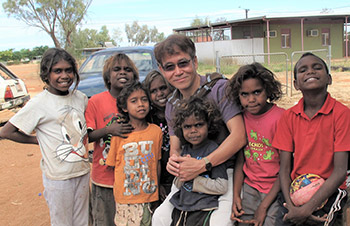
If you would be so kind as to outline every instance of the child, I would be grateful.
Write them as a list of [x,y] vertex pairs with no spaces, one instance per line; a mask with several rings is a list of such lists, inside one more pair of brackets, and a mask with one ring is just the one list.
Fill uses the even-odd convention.
[[[278,219],[277,225],[333,225],[341,216],[342,208],[346,200],[345,182],[348,158],[348,152],[350,149],[350,110],[345,106],[331,97],[327,90],[328,85],[332,84],[332,78],[328,70],[326,63],[320,58],[311,53],[305,53],[297,62],[294,69],[294,87],[302,92],[303,98],[299,101],[297,105],[287,110],[282,116],[279,122],[272,145],[276,148],[280,150],[280,176],[281,188],[283,195],[280,205],[281,210]],[[296,177],[306,173],[310,173],[318,175],[325,179],[325,182],[306,204],[300,206],[294,206],[290,199],[289,188],[291,183]],[[326,199],[329,199],[323,208],[317,210]]]
[[87,108],[85,114],[88,131],[89,142],[94,142],[94,146],[91,177],[91,210],[93,225],[114,225],[115,205],[113,193],[114,175],[113,169],[105,165],[105,161],[109,150],[109,140],[111,135],[116,136],[126,137],[126,134],[132,131],[131,125],[127,123],[116,123],[117,112],[116,99],[123,87],[127,84],[139,79],[138,70],[130,58],[125,53],[117,53],[106,60],[103,70],[103,79],[108,90],[93,96],[89,99]]
[[112,137],[110,151],[105,164],[115,167],[114,195],[116,204],[115,224],[119,226],[146,225],[151,225],[150,203],[158,200],[158,179],[160,168],[162,138],[162,131],[157,125],[148,123],[145,118],[149,112],[149,98],[146,93],[141,84],[138,82],[124,87],[118,98],[117,104],[118,110],[134,128],[127,138],[123,138],[118,136]]
[[[43,173],[44,196],[47,202],[49,208],[51,221],[51,225],[65,225],[73,226],[80,225],[84,226],[88,225],[89,189],[89,173],[90,169],[87,150],[85,146],[87,138],[87,134],[84,113],[87,103],[87,97],[76,89],[80,79],[77,70],[76,61],[69,53],[62,49],[52,48],[47,50],[44,54],[40,64],[40,76],[43,82],[47,84],[47,89],[37,95],[32,99],[15,115],[6,124],[1,131],[0,136],[17,142],[24,143],[39,144],[42,155],[41,166]],[[68,89],[75,82],[75,86],[73,90]],[[34,130],[36,136],[31,135]]]
[[167,100],[167,96],[173,91],[173,87],[169,84],[160,72],[156,70],[152,70],[154,71],[149,72],[144,81],[143,80],[143,84],[151,100],[151,108],[149,116],[150,116],[150,122],[160,126],[163,132],[163,137],[161,167],[161,172],[159,192],[160,194],[160,202],[163,202],[166,197],[170,192],[174,176],[166,170],[166,166],[168,161],[170,149],[168,127],[167,122],[165,118],[165,108]]
[[232,213],[231,218],[237,221],[239,225],[246,225],[250,224],[259,225],[267,225],[272,226],[276,225],[276,216],[278,209],[278,205],[276,198],[278,192],[280,188],[278,176],[279,168],[279,152],[275,149],[271,147],[272,140],[274,136],[277,123],[284,111],[285,110],[272,103],[280,98],[282,94],[281,85],[272,72],[258,63],[242,66],[235,75],[231,78],[227,87],[227,97],[240,104],[244,111],[243,115],[245,124],[246,132],[248,136],[248,143],[244,149],[239,152],[236,162],[234,174],[234,180]]
[[[172,221],[171,225],[209,225],[210,216],[213,210],[218,208],[218,196],[226,193],[228,187],[226,167],[224,163],[209,169],[192,180],[183,182],[179,177],[175,178],[174,183],[179,190],[171,197],[170,201],[174,208],[172,214]],[[208,162],[206,157],[219,146],[212,140],[217,134],[221,119],[219,110],[212,104],[203,100],[202,98],[194,97],[180,103],[174,114],[174,131],[184,145],[182,151],[182,156],[192,157],[198,159],[203,159]]]

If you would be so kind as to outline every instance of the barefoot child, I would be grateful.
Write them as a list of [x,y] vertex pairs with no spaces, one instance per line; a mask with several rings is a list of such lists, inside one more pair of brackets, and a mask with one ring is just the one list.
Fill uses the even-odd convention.
[[[44,196],[46,200],[50,211],[51,225],[80,226],[84,226],[88,225],[89,189],[89,175],[90,169],[87,150],[85,146],[87,139],[87,133],[84,112],[88,101],[86,96],[75,89],[79,82],[79,78],[76,61],[69,53],[62,49],[54,48],[47,50],[44,54],[40,64],[40,76],[42,80],[47,86],[47,88],[28,102],[17,114],[13,116],[0,132],[0,136],[21,143],[39,144],[42,156],[41,165],[44,189]],[[75,82],[75,86],[73,90],[68,89]],[[35,131],[35,136],[31,135]]]
[[258,225],[274,226],[276,221],[276,216],[278,209],[276,197],[280,189],[278,176],[279,168],[279,152],[271,146],[277,123],[285,110],[272,103],[280,98],[282,94],[281,85],[272,72],[258,63],[242,66],[234,76],[230,80],[226,91],[228,98],[239,103],[244,111],[243,115],[248,139],[248,143],[244,149],[239,152],[235,167],[234,176],[233,201],[231,218],[237,221],[239,225],[247,225],[251,224]]
[[[180,225],[186,226],[197,225],[209,225],[211,215],[213,210],[218,209],[218,200],[219,196],[226,193],[228,188],[228,181],[225,163],[218,166],[206,169],[206,171],[195,178],[187,181],[181,181],[179,177],[175,178],[174,183],[179,190],[171,197],[170,201],[174,208],[172,214],[172,221],[171,226]],[[183,146],[181,155],[185,157],[191,157],[197,159],[204,159],[207,163],[208,159],[206,157],[218,147],[217,143],[213,141],[217,135],[221,119],[219,110],[212,104],[198,97],[195,97],[188,100],[183,100],[178,106],[174,114],[174,131],[177,137],[179,137]]]
[[[277,225],[333,225],[341,218],[342,208],[346,200],[345,182],[348,160],[348,153],[350,149],[350,110],[345,106],[331,97],[327,90],[328,86],[332,84],[332,78],[329,73],[327,65],[322,59],[311,53],[305,53],[297,62],[294,69],[294,87],[302,92],[303,98],[299,101],[297,105],[289,109],[284,113],[279,122],[272,145],[281,151],[280,156],[280,173],[281,188],[283,195],[280,205],[280,216],[279,214]],[[301,206],[296,206],[292,203],[289,192],[289,188],[292,181],[297,177],[306,173],[315,174],[323,178],[325,182],[311,198],[308,202]],[[328,202],[320,209],[321,204],[328,199]]]
[[161,146],[162,144],[162,131],[157,125],[148,123],[145,118],[149,112],[149,98],[146,93],[141,84],[138,82],[125,86],[118,97],[117,105],[119,113],[123,115],[128,123],[132,125],[133,131],[124,138],[117,136],[112,137],[110,149],[107,159],[106,164],[115,167],[114,195],[116,204],[115,224],[119,226],[146,225],[151,225],[150,203],[158,200],[158,177],[160,173]]

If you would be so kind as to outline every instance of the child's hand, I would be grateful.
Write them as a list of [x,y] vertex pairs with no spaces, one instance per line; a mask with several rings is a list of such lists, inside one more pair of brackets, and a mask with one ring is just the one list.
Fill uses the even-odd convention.
[[266,217],[267,213],[267,212],[266,208],[264,208],[260,205],[256,211],[255,212],[253,222],[249,223],[251,224],[254,224],[254,226],[262,226]]
[[107,127],[106,127],[108,131],[108,134],[111,134],[113,136],[118,136],[122,138],[126,138],[128,137],[123,134],[127,134],[132,132],[134,128],[128,123],[123,123],[115,122],[113,123]]
[[293,223],[297,225],[301,225],[305,224],[314,225],[318,223],[324,222],[327,220],[327,216],[326,215],[321,217],[314,216],[310,210],[306,208],[303,208],[303,206],[299,207],[295,207],[294,205],[288,205],[287,203],[283,203],[284,207],[288,209],[288,213],[285,214],[283,218],[284,221],[288,221]]
[[241,199],[240,197],[236,197],[233,199],[231,215],[231,220],[236,220],[234,221],[242,222],[242,220],[238,218],[241,217],[244,213],[244,209],[243,211],[241,203]]

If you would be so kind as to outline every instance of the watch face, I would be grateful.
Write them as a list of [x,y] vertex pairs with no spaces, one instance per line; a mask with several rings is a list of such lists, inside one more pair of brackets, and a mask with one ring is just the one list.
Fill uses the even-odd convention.
[[209,161],[206,165],[206,169],[207,171],[211,171],[212,167],[212,165]]

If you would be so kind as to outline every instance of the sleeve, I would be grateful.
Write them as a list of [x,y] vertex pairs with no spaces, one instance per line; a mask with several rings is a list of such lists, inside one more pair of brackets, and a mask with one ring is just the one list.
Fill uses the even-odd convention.
[[161,129],[159,127],[159,131],[158,134],[159,132],[158,139],[158,150],[157,148],[158,152],[158,156],[159,156],[158,160],[161,160],[162,156],[162,151],[161,151],[163,140],[163,133]]
[[201,176],[197,176],[193,181],[193,187],[192,191],[195,192],[199,192],[212,195],[221,195],[226,193],[228,189],[228,180],[223,178],[215,178],[217,179],[206,178]]
[[89,99],[85,113],[86,124],[88,129],[93,130],[95,130],[97,128],[96,121],[96,108],[93,96],[91,99]]
[[116,164],[116,160],[118,148],[118,137],[113,136],[111,139],[110,147],[107,157],[106,161],[106,165],[111,166],[115,166]]
[[335,122],[335,135],[334,140],[335,138],[334,145],[334,150],[335,152],[340,151],[350,151],[350,109],[346,108],[345,110],[341,111],[339,115],[336,117]]
[[172,124],[172,120],[170,119],[172,119],[171,115],[173,111],[173,107],[171,103],[168,102],[166,103],[165,118],[167,122],[169,135],[169,136],[173,136],[175,135],[174,132]]
[[294,148],[293,135],[292,129],[289,125],[293,122],[289,122],[291,121],[291,117],[288,117],[289,114],[294,114],[289,110],[284,112],[278,123],[277,128],[275,132],[272,144],[273,147],[279,150],[291,152],[293,152]]
[[211,93],[207,94],[210,95],[214,99],[221,113],[223,120],[225,124],[236,115],[241,113],[241,111],[239,107],[236,103],[231,101],[226,98],[225,91],[227,83],[228,80],[222,79],[216,83],[212,89]]
[[28,135],[32,135],[31,134],[43,118],[45,118],[45,113],[40,110],[40,106],[36,104],[37,102],[33,99],[31,99],[28,103],[15,114],[9,121],[12,125],[16,127],[23,132]]

